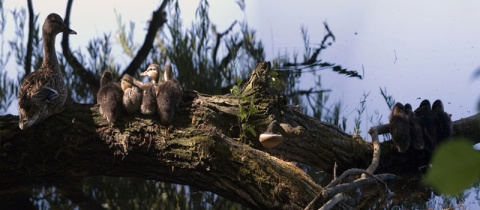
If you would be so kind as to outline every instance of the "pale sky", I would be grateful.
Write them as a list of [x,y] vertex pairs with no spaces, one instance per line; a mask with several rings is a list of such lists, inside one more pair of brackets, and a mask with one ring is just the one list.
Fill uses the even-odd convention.
[[[354,111],[363,93],[371,92],[367,102],[368,114],[372,114],[376,108],[387,122],[389,111],[379,91],[379,87],[387,87],[387,91],[399,102],[409,102],[415,107],[425,98],[432,100],[440,99],[444,101],[446,111],[452,114],[452,119],[455,120],[475,114],[479,96],[480,78],[475,80],[472,76],[475,70],[480,67],[480,12],[480,1],[412,1],[380,1],[328,0],[324,1],[308,0],[294,2],[290,1],[265,0],[259,1],[246,0],[246,14],[242,13],[234,0],[210,0],[210,15],[212,22],[216,23],[219,31],[223,31],[235,20],[242,20],[246,17],[250,26],[256,30],[266,49],[268,61],[281,52],[302,52],[303,46],[300,30],[301,25],[305,25],[309,31],[311,43],[319,44],[324,34],[323,21],[327,22],[336,37],[336,42],[322,54],[322,60],[339,64],[350,69],[362,71],[362,64],[365,70],[365,80],[360,80],[339,75],[326,70],[321,72],[323,88],[332,89],[330,102],[341,100],[344,106],[343,114],[353,113],[348,122],[349,127],[353,126]],[[125,23],[130,20],[136,22],[135,37],[139,46],[143,41],[147,22],[153,10],[157,8],[161,1],[139,1],[91,0],[74,1],[70,27],[79,34],[70,38],[72,48],[85,50],[89,39],[100,36],[107,32],[115,34],[117,27],[114,10],[120,13]],[[41,24],[49,13],[56,12],[63,17],[65,13],[66,1],[54,0],[42,0],[41,4],[34,0],[34,10],[41,13],[39,19]],[[180,1],[185,26],[189,27],[199,0],[193,1]],[[4,6],[7,10],[26,5],[26,1],[5,0]],[[313,85],[313,76],[304,75],[301,84],[302,88],[307,89]],[[116,61],[124,65],[130,61],[125,59]],[[57,40],[58,51],[61,41]],[[12,21],[6,28],[12,28]],[[11,114],[17,114],[14,108]],[[368,130],[368,123],[363,130]],[[113,46],[119,51],[119,46]]]

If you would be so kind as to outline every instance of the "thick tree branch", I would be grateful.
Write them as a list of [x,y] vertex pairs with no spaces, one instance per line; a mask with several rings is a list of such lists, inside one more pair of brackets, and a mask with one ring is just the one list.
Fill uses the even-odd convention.
[[[95,75],[90,71],[84,68],[84,67],[77,59],[73,54],[69,47],[69,33],[63,33],[63,38],[61,43],[64,56],[67,61],[72,68],[75,74],[81,78],[82,82],[87,83],[90,88],[90,92],[94,93],[98,92],[99,86],[99,81]],[[69,26],[70,19],[71,9],[73,2],[73,0],[68,0],[65,17],[64,16],[64,21],[67,26]]]
[[33,45],[33,41],[35,30],[34,19],[35,21],[35,16],[33,8],[32,0],[28,0],[27,2],[28,8],[28,12],[29,16],[28,21],[28,35],[27,48],[25,58],[25,67],[24,65],[25,71],[25,75],[26,75],[30,74],[32,67],[32,63]]
[[141,64],[145,60],[153,46],[154,41],[156,36],[156,34],[159,30],[161,26],[167,22],[166,16],[165,9],[169,1],[170,0],[164,0],[160,6],[157,10],[153,12],[146,36],[143,44],[132,61],[122,74],[122,76],[126,74],[133,75],[138,71]]

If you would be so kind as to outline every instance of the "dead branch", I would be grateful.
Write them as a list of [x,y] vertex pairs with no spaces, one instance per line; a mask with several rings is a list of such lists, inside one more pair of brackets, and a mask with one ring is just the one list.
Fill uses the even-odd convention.
[[[98,92],[99,86],[99,81],[92,72],[88,70],[79,62],[70,49],[69,44],[69,33],[63,33],[63,38],[61,43],[64,56],[69,65],[71,66],[75,74],[80,77],[83,82],[88,84],[92,93]],[[66,13],[65,15],[64,22],[68,27],[70,20],[71,8],[74,0],[70,0],[67,3]],[[92,94],[95,96],[97,94]]]
[[28,0],[27,2],[28,6],[29,20],[28,26],[29,24],[28,31],[28,35],[27,48],[26,52],[24,68],[25,68],[25,72],[24,76],[30,74],[32,67],[32,63],[33,43],[33,39],[35,31],[35,27],[34,22],[35,16],[33,8],[32,0]]
[[327,210],[331,209],[337,204],[345,199],[345,195],[342,193],[340,193],[336,195],[322,206],[319,210]]
[[122,74],[122,76],[126,74],[133,75],[139,68],[142,63],[146,59],[152,48],[157,33],[161,26],[163,26],[167,21],[166,14],[164,10],[169,2],[169,0],[164,0],[157,10],[152,13],[152,17],[145,38],[144,42],[140,49],[134,58],[130,63],[128,67],[126,68]]

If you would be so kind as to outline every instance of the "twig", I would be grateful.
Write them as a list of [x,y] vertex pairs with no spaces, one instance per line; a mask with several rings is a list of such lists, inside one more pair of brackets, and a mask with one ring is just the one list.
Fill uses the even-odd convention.
[[388,191],[388,187],[386,185],[385,181],[396,179],[396,176],[392,174],[378,174],[380,175],[375,175],[370,178],[360,178],[353,181],[349,183],[341,184],[338,185],[330,188],[324,188],[322,195],[325,199],[326,199],[332,196],[330,195],[336,194],[341,192],[345,192],[350,190],[358,188],[361,186],[369,184],[376,182],[379,182],[385,185],[386,189],[386,191]]
[[235,25],[236,25],[237,21],[235,20],[227,30],[226,30],[222,33],[216,33],[216,42],[214,48],[212,52],[212,59],[215,65],[217,64],[217,59],[216,61],[218,49],[220,45],[221,41],[221,38],[232,30]]
[[[327,199],[331,197],[331,195],[339,193],[348,191],[359,187],[365,185],[370,184],[375,182],[379,182],[385,185],[386,191],[388,191],[388,187],[384,181],[392,180],[396,178],[396,176],[392,174],[384,174],[374,175],[362,169],[349,169],[343,173],[337,179],[333,181],[322,190],[305,208],[305,210],[311,209],[313,206],[320,198]],[[341,180],[350,175],[355,174],[359,174],[362,173],[369,175],[372,178],[360,178],[353,181],[349,183],[342,184],[338,184]]]
[[[380,134],[388,133],[389,131],[388,124],[382,124],[384,125],[375,126],[371,128],[368,132],[371,136],[374,149],[373,154],[372,162],[366,170],[370,173],[374,173],[378,166],[380,157],[380,146],[378,136]],[[363,174],[362,177],[364,177]]]
[[333,175],[333,180],[336,180],[337,178],[336,171],[338,166],[336,161],[334,162]]
[[329,210],[331,209],[337,204],[345,199],[345,195],[342,193],[338,193],[331,199],[322,206],[319,210]]

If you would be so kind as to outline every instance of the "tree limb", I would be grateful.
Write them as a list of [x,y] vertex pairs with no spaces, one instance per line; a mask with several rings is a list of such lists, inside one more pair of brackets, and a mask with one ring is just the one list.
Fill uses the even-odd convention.
[[[87,83],[90,88],[90,92],[94,93],[98,92],[99,88],[99,81],[95,75],[90,71],[84,68],[84,67],[77,59],[73,54],[69,47],[69,33],[62,33],[63,38],[61,43],[64,56],[69,65],[71,66],[75,74],[81,78],[82,82]],[[68,27],[70,20],[71,8],[74,0],[68,0],[64,22]],[[94,96],[97,94],[93,94]]]
[[34,19],[35,21],[35,16],[33,8],[32,0],[28,0],[27,2],[28,8],[28,12],[29,16],[28,21],[28,35],[27,48],[25,58],[25,62],[24,66],[25,70],[25,76],[29,74],[30,74],[32,67],[32,63],[33,45],[33,41],[35,30]]
[[131,61],[129,65],[122,74],[122,76],[126,74],[133,75],[137,71],[144,60],[145,60],[153,46],[154,41],[157,33],[160,27],[167,22],[165,9],[170,0],[164,0],[160,6],[157,10],[153,12],[146,36],[143,44],[132,61]]

